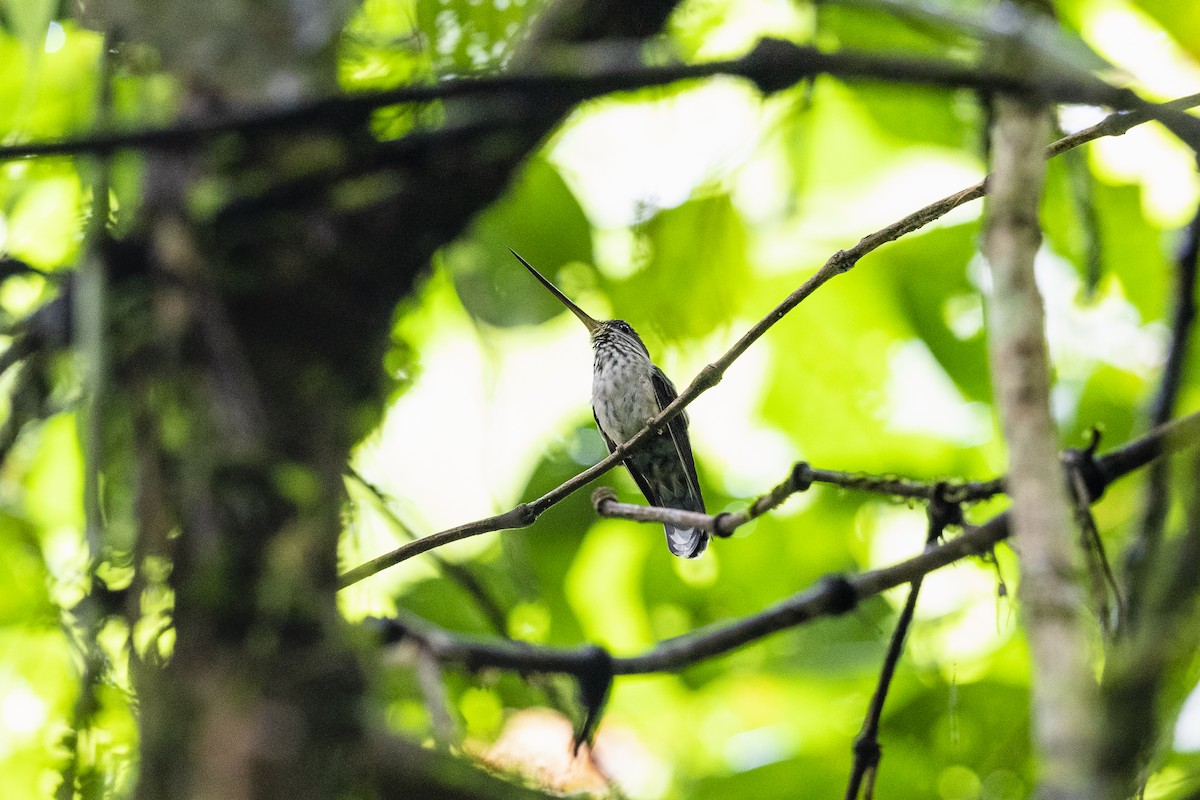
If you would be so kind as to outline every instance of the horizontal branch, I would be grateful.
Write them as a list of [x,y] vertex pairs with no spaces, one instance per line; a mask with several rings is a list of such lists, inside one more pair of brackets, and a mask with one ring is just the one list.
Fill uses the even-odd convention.
[[696,527],[722,537],[729,536],[733,531],[780,505],[793,494],[806,491],[813,483],[825,483],[848,489],[910,499],[931,501],[936,498],[954,504],[979,501],[1005,492],[1005,478],[998,478],[984,482],[925,482],[893,476],[879,476],[813,468],[805,462],[797,462],[786,479],[738,512],[724,512],[713,515],[679,509],[618,502],[614,491],[607,487],[598,487],[592,495],[592,505],[600,516],[643,522],[670,524],[681,528]]
[[[846,613],[862,601],[892,588],[918,580],[927,574],[969,556],[985,554],[1008,535],[1008,512],[1004,512],[954,539],[928,549],[924,553],[891,566],[851,576],[828,576],[812,587],[762,611],[733,622],[714,625],[662,642],[640,655],[611,658],[612,674],[627,675],[673,671],[733,650],[769,635],[819,618]],[[487,642],[458,636],[416,618],[384,620],[386,636],[394,640],[413,636],[445,663],[458,663],[470,669],[497,668],[529,673],[562,673],[580,675],[595,665],[596,649],[593,645],[571,649],[499,641]],[[1087,451],[1069,451],[1064,460],[1069,462],[1086,455],[1092,468],[1087,483],[1092,502],[1098,499],[1109,482],[1147,465],[1158,456],[1196,446],[1200,439],[1200,412],[1156,428],[1137,440],[1093,460]]]
[[[479,534],[528,527],[543,512],[619,464],[628,454],[705,392],[718,384],[729,367],[774,325],[823,284],[853,268],[862,258],[885,244],[916,231],[966,203],[984,196],[986,179],[935,202],[863,238],[850,249],[837,252],[814,274],[744,334],[725,354],[702,370],[674,401],[653,418],[637,433],[605,458],[533,501],[519,505],[504,513],[442,531],[405,544],[343,574],[338,583],[343,588],[429,550]],[[1095,125],[1052,143],[1045,151],[1048,159],[1101,137],[1120,135],[1151,118],[1143,112],[1121,112],[1110,115]],[[1175,110],[1200,106],[1200,93],[1165,104]]]
[[[891,56],[846,49],[832,53],[778,39],[764,39],[749,53],[741,58],[688,65],[618,65],[586,71],[545,74],[517,73],[445,80],[434,84],[365,92],[317,100],[289,107],[139,130],[106,132],[86,136],[0,147],[0,159],[110,153],[124,149],[177,149],[195,146],[226,134],[257,134],[308,126],[342,129],[362,124],[372,112],[383,107],[485,96],[517,96],[542,103],[549,97],[557,102],[574,103],[606,94],[723,75],[748,79],[767,94],[819,75],[881,82],[1034,94],[1048,101],[1093,105],[1134,111],[1149,118],[1168,115],[1178,109],[1146,103],[1129,89],[1115,87],[1085,73],[1069,76],[1058,74],[1013,74],[946,60]],[[612,63],[618,59],[575,58],[558,60],[581,64]]]

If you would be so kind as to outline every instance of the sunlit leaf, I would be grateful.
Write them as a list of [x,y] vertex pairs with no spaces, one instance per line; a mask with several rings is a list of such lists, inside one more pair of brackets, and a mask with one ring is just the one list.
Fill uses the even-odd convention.
[[553,282],[560,267],[575,262],[590,263],[593,257],[591,229],[580,205],[558,172],[544,159],[532,159],[505,196],[480,216],[465,236],[445,249],[444,262],[454,279],[455,287],[467,310],[475,317],[491,324],[507,326],[542,322],[563,311],[563,306],[532,278],[508,250],[515,250]]
[[58,5],[57,0],[3,0],[0,6],[3,10],[6,23],[12,32],[30,47],[39,50],[46,39],[48,27],[56,12]]
[[899,307],[912,327],[960,390],[971,400],[988,400],[990,389],[981,294],[968,277],[968,265],[976,252],[979,229],[975,223],[947,228],[939,228],[893,244],[874,257],[886,263],[886,273],[894,283]]
[[1164,299],[1170,280],[1169,254],[1170,238],[1143,214],[1141,190],[1135,185],[1110,185],[1098,180],[1095,184],[1095,205],[1099,227],[1104,272],[1117,275],[1125,294],[1147,321],[1161,318],[1166,306]]
[[[746,256],[746,236],[744,223],[727,194],[692,200],[678,207],[657,213],[637,231],[638,243],[635,252],[644,261],[629,279],[609,284],[617,315],[627,315],[636,320],[635,327],[649,323],[649,329],[668,339],[702,336],[730,319],[739,309],[749,272]],[[639,310],[640,316],[632,317],[633,309]]]
[[492,71],[506,61],[529,21],[544,5],[544,0],[508,0],[504,2],[478,2],[474,0],[416,0],[416,23],[421,34],[430,45],[432,58],[437,72],[442,75]]
[[1194,59],[1200,60],[1200,5],[1184,0],[1134,0],[1133,4],[1148,14],[1158,22],[1166,33],[1174,38],[1187,49]]

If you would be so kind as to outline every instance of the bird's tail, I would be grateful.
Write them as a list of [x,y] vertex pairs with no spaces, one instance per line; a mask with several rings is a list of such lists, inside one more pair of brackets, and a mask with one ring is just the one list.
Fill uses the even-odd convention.
[[[650,504],[656,506],[705,513],[705,505],[690,462],[690,450],[686,463],[681,459],[672,440],[664,435],[652,442],[649,452],[636,454],[625,464]],[[692,527],[681,527],[664,524],[668,548],[673,555],[684,558],[694,558],[704,552],[710,536],[704,530]]]
[[698,557],[706,548],[709,538],[707,532],[697,528],[680,528],[669,525],[665,525],[667,544],[672,554],[679,557],[688,558]]

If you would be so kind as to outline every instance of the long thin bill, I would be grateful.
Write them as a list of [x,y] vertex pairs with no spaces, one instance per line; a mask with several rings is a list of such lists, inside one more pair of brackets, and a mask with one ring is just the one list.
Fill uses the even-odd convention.
[[575,304],[552,283],[540,273],[521,256],[510,248],[510,252],[536,277],[539,282],[558,299],[583,323],[590,333],[597,329],[600,323],[587,314]]

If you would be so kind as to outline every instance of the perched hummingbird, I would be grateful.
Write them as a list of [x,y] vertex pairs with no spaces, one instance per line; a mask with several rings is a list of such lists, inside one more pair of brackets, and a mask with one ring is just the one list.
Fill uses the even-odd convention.
[[[597,321],[585,313],[515,251],[510,252],[561,302],[579,319],[589,331],[594,353],[592,404],[595,421],[610,453],[644,427],[645,423],[675,399],[678,393],[672,383],[652,361],[644,344],[632,327],[622,320]],[[705,513],[687,430],[688,420],[683,412],[623,460],[626,467],[651,505]],[[664,525],[669,549],[676,556],[694,558],[702,553],[708,542],[708,533],[697,528],[680,528]]]

